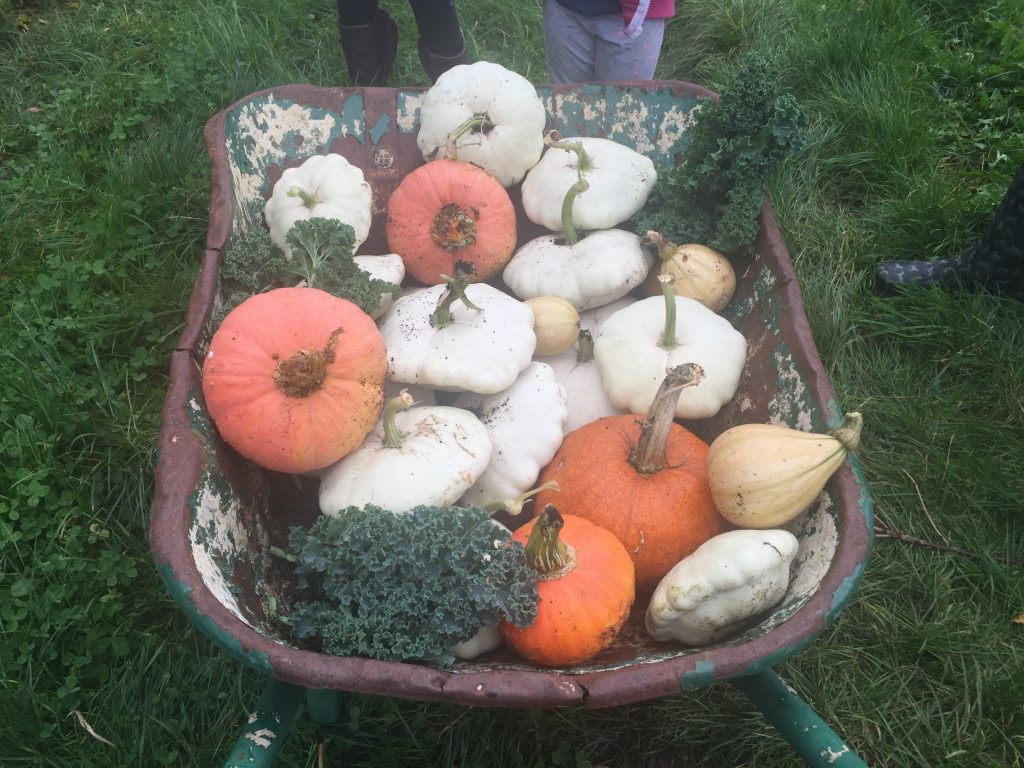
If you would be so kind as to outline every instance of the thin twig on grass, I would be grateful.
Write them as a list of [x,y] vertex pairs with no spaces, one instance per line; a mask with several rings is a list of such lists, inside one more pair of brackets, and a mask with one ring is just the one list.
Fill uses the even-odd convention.
[[[916,537],[897,529],[875,524],[874,531],[876,538],[887,538],[935,550],[959,555],[976,562],[983,559],[980,554],[964,548],[947,543],[937,543]],[[1024,561],[1018,559],[998,558],[1007,564],[1017,566],[1024,565]]]

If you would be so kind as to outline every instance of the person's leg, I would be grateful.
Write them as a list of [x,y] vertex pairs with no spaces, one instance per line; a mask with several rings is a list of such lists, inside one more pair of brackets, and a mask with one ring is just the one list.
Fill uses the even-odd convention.
[[466,43],[459,20],[454,0],[410,0],[419,33],[418,48],[420,60],[431,81],[436,81],[439,76],[449,69],[460,64],[468,63],[466,52]]
[[875,287],[881,292],[890,292],[896,285],[943,285],[961,281],[975,284],[1024,299],[1024,165],[1021,165],[1000,204],[991,223],[979,239],[966,250],[952,257],[935,261],[896,261],[884,262],[875,268]]
[[544,0],[543,23],[545,39],[545,52],[550,83],[570,83],[589,82],[597,79],[595,64],[595,51],[594,40],[588,28],[590,19],[567,9],[555,0]]
[[378,7],[378,0],[338,0],[338,25],[341,44],[352,86],[385,86],[393,67],[397,52],[397,25],[387,12]]
[[598,80],[605,81],[653,80],[663,42],[666,19],[645,19],[641,33],[632,39],[626,36],[623,17],[616,15],[599,17],[595,21],[596,41],[596,74]]

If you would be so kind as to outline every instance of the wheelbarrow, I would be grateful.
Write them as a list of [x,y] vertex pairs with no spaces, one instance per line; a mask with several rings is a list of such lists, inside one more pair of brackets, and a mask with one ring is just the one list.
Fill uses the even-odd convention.
[[[650,641],[636,621],[628,623],[613,646],[585,665],[568,669],[537,668],[500,649],[444,670],[426,665],[327,655],[289,645],[275,626],[272,609],[282,588],[270,548],[284,545],[289,525],[309,525],[319,512],[315,499],[295,478],[263,470],[242,458],[222,441],[207,415],[199,374],[220,299],[217,272],[234,236],[260,225],[264,201],[283,170],[314,154],[339,153],[362,169],[374,192],[373,225],[360,253],[388,253],[384,229],[387,199],[404,175],[423,162],[415,141],[424,89],[330,88],[290,85],[254,92],[212,117],[204,130],[213,179],[209,225],[202,262],[189,303],[185,327],[170,362],[170,380],[164,406],[150,532],[151,548],[167,588],[196,627],[235,659],[267,676],[269,682],[225,764],[270,765],[301,705],[321,724],[336,720],[344,692],[495,708],[609,707],[675,695],[727,679],[745,693],[809,766],[864,766],[843,741],[772,669],[809,646],[848,603],[863,571],[872,538],[871,497],[855,455],[851,455],[810,509],[787,526],[801,543],[783,602],[739,635],[698,649]],[[800,287],[767,197],[755,249],[734,261],[739,286],[725,314],[748,340],[748,357],[737,395],[715,418],[686,424],[708,441],[723,430],[739,423],[772,422],[818,432],[834,427],[843,416],[821,362],[805,316]],[[537,87],[548,113],[548,127],[564,135],[601,136],[630,145],[666,168],[683,153],[698,104],[716,95],[698,85],[677,81]],[[538,234],[525,222],[519,233],[521,243]],[[518,207],[518,189],[509,190]]]

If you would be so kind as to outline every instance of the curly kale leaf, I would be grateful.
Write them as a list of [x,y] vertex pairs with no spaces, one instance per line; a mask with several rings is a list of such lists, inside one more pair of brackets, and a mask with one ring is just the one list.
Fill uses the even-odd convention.
[[756,237],[764,184],[787,155],[800,149],[806,120],[795,99],[789,94],[778,94],[779,84],[772,63],[761,54],[747,54],[732,79],[720,91],[718,104],[706,101],[696,114],[691,140],[679,165],[660,171],[658,181],[645,207],[633,220],[633,226],[640,232],[655,229],[672,241],[702,243],[728,253],[748,247]]
[[504,619],[523,627],[536,619],[537,595],[535,575],[526,563],[524,547],[511,541],[510,531],[494,523],[485,509],[419,506],[401,515],[373,506],[346,508],[335,517],[322,516],[308,529],[292,528],[289,543],[295,559],[297,599],[287,620],[298,638],[318,642],[326,653],[390,660],[420,660],[446,666],[454,661],[450,647],[473,636],[481,628]]
[[304,284],[321,289],[352,302],[368,313],[378,306],[382,293],[397,295],[401,289],[396,284],[372,277],[354,262],[354,230],[350,225],[334,219],[312,218],[296,222],[285,237],[291,252],[290,258],[270,240],[269,234],[263,228],[254,228],[237,239],[225,254],[220,273],[224,303],[220,318],[251,295],[275,288]]

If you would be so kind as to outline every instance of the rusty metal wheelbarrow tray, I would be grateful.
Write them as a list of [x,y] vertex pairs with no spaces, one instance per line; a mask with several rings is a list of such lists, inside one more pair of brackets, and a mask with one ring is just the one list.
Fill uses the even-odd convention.
[[[164,406],[150,532],[151,550],[168,589],[193,623],[233,657],[272,679],[252,722],[274,713],[279,731],[303,698],[314,717],[329,720],[337,691],[491,707],[606,707],[671,695],[724,680],[734,680],[811,765],[863,765],[771,669],[808,646],[847,604],[861,575],[871,543],[871,497],[855,456],[849,458],[811,509],[788,526],[801,542],[789,592],[776,609],[736,638],[697,649],[650,642],[633,620],[614,646],[583,667],[561,670],[539,669],[498,651],[446,671],[423,665],[324,655],[291,646],[278,635],[270,618],[277,591],[270,546],[280,545],[289,525],[310,523],[317,513],[315,501],[291,479],[255,468],[223,443],[205,412],[199,372],[212,329],[210,317],[219,304],[218,270],[233,235],[260,224],[263,204],[280,173],[311,155],[337,152],[362,168],[374,191],[374,225],[360,253],[387,253],[384,223],[388,196],[404,175],[423,162],[415,141],[423,89],[334,88],[288,85],[253,93],[213,116],[204,130],[213,183],[208,236],[182,334],[170,362],[170,380]],[[733,424],[769,421],[820,432],[836,425],[842,416],[807,324],[800,288],[770,204],[766,198],[756,249],[735,261],[738,291],[725,314],[748,339],[748,362],[735,398],[713,419],[686,424],[707,440]],[[565,135],[604,136],[631,145],[666,168],[685,150],[696,107],[713,93],[680,80],[538,87],[552,127]],[[238,741],[248,760],[270,759],[280,742],[247,735]],[[521,244],[540,232],[525,222],[518,233]],[[516,187],[509,190],[518,207]]]

